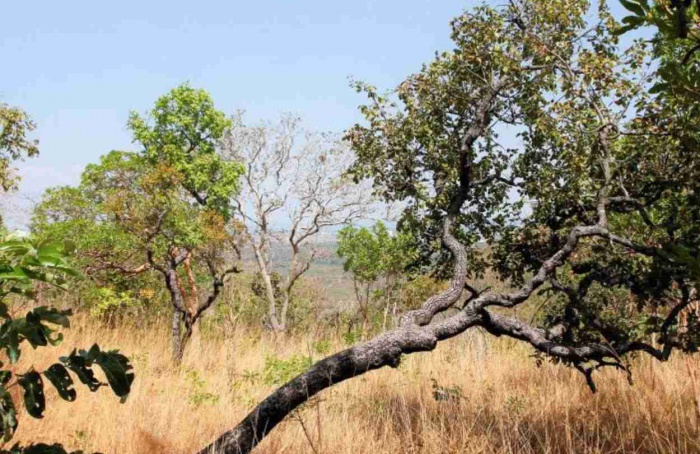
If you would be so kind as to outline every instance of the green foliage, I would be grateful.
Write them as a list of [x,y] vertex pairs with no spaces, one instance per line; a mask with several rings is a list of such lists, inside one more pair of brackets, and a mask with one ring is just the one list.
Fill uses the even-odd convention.
[[344,333],[342,337],[345,344],[349,346],[357,344],[363,337],[363,333],[357,330],[351,330]]
[[321,355],[327,355],[331,350],[331,346],[332,348],[330,341],[326,340],[320,340],[315,342],[314,342],[312,346],[314,352]]
[[186,370],[186,378],[190,385],[190,393],[188,397],[188,402],[195,407],[198,407],[204,405],[214,405],[220,400],[220,396],[216,394],[207,391],[206,381],[200,377],[199,373],[195,370]]
[[93,314],[111,320],[131,310],[147,307],[156,312],[168,301],[172,309],[181,313],[185,323],[194,324],[186,305],[212,304],[206,295],[200,299],[200,288],[216,293],[220,290],[224,278],[233,271],[224,272],[227,259],[236,254],[234,239],[236,225],[231,219],[231,198],[238,190],[238,179],[242,172],[241,163],[224,160],[215,147],[232,124],[221,111],[216,110],[208,93],[183,84],[157,100],[147,118],[132,112],[128,125],[134,140],[143,147],[137,152],[113,151],[86,167],[78,187],[55,188],[47,191],[34,212],[32,229],[38,237],[63,237],[76,243],[76,263],[91,279],[80,288],[82,298]]
[[[573,52],[576,36],[586,24],[583,17],[588,11],[588,1],[529,1],[515,20],[515,6],[501,8],[481,5],[452,20],[453,51],[440,53],[419,72],[408,77],[391,92],[383,94],[368,84],[358,83],[355,88],[367,95],[369,102],[360,108],[366,123],[355,125],[345,134],[358,158],[352,172],[356,179],[372,178],[377,192],[389,201],[402,200],[407,206],[399,223],[399,231],[412,232],[418,245],[424,268],[439,267],[450,259],[441,247],[442,219],[454,200],[465,197],[464,209],[460,210],[455,234],[469,249],[469,271],[479,275],[487,265],[482,257],[472,249],[479,241],[495,241],[503,228],[515,222],[521,208],[521,201],[514,203],[509,194],[509,167],[515,153],[500,144],[496,130],[488,127],[493,120],[513,126],[542,117],[541,107],[547,102],[545,91],[556,83],[556,72],[552,70],[537,71],[532,68],[553,66],[556,58],[543,49],[558,47],[558,57],[566,59]],[[461,175],[467,176],[473,184],[463,195],[459,191]],[[516,24],[525,20],[537,34],[529,33]]]
[[348,226],[339,231],[337,238],[338,244],[337,253],[344,261],[343,265],[346,272],[351,272],[355,285],[355,292],[366,322],[370,315],[370,306],[373,301],[383,301],[387,303],[394,298],[399,287],[402,276],[410,265],[418,259],[419,253],[413,235],[402,232],[392,235],[384,224],[380,221],[370,228]]
[[[124,401],[130,392],[134,376],[129,360],[117,351],[102,351],[96,344],[88,351],[74,351],[40,373],[32,367],[24,373],[13,372],[11,368],[19,359],[25,342],[33,348],[60,345],[63,335],[57,331],[57,327],[68,328],[71,311],[42,306],[29,310],[24,317],[13,316],[8,305],[12,298],[32,298],[33,286],[38,283],[64,288],[67,276],[79,276],[68,266],[66,248],[63,244],[47,242],[33,242],[29,238],[7,238],[0,242],[0,317],[3,321],[0,327],[0,349],[5,350],[9,364],[0,362],[0,434],[6,443],[12,438],[18,426],[17,405],[8,390],[15,385],[23,388],[22,400],[28,415],[42,419],[46,406],[44,377],[56,389],[60,397],[69,402],[74,401],[77,396],[70,370],[92,391],[96,391],[103,385],[95,376],[92,366],[97,365],[103,372],[112,391]],[[17,445],[7,452],[15,453],[66,452],[58,445],[34,445],[22,448]]]
[[90,311],[91,315],[104,318],[109,317],[118,311],[128,308],[137,306],[139,304],[137,299],[135,299],[130,291],[117,292],[113,288],[107,287],[100,287],[95,289],[93,302],[90,306]]
[[619,35],[644,26],[654,27],[658,32],[653,40],[659,69],[658,74],[662,77],[650,88],[650,93],[662,96],[669,94],[686,98],[697,104],[700,98],[700,2],[688,0],[621,0],[622,5],[632,14],[622,19],[623,26],[615,32]]
[[351,272],[356,279],[363,282],[372,282],[387,274],[399,274],[417,257],[417,252],[413,247],[413,239],[410,235],[400,232],[395,235],[391,234],[383,222],[379,221],[369,229],[365,227],[357,228],[352,226],[348,226],[339,231],[337,238],[338,244],[337,255],[345,260],[343,264],[345,271]]
[[621,19],[623,26],[616,30],[616,34],[622,34],[643,26],[655,26],[666,39],[685,39],[691,36],[698,40],[697,33],[700,29],[700,4],[691,0],[650,0],[620,0],[621,5],[632,14]]
[[313,363],[313,359],[309,356],[295,354],[286,359],[280,359],[275,357],[269,356],[265,359],[265,364],[262,373],[262,379],[265,384],[271,386],[277,386],[282,385],[309,368]]
[[[355,179],[372,178],[376,192],[388,201],[400,201],[405,207],[397,229],[414,235],[420,255],[419,268],[441,278],[451,274],[454,257],[466,265],[466,283],[493,267],[515,287],[532,281],[534,273],[541,273],[544,297],[533,319],[553,343],[579,347],[592,344],[617,347],[663,345],[657,350],[647,349],[662,360],[675,348],[693,352],[697,345],[695,319],[689,306],[698,300],[697,259],[700,255],[700,131],[697,126],[700,109],[700,69],[697,56],[698,1],[626,0],[622,3],[633,16],[617,23],[605,2],[529,0],[515,0],[502,7],[478,6],[452,21],[453,50],[439,54],[387,94],[365,83],[355,85],[369,100],[360,108],[365,121],[351,128],[346,136],[358,158],[352,170]],[[376,276],[376,246],[367,231],[356,248],[369,249],[355,261],[358,275]],[[651,23],[661,31],[653,41],[619,39],[620,32]],[[587,234],[570,243],[581,227],[607,229],[611,235]],[[518,294],[513,302],[475,298],[480,304],[509,306],[522,303]],[[466,248],[466,258],[445,230]],[[532,288],[524,286],[521,293],[528,299]],[[508,141],[498,140],[503,131],[508,131]],[[570,256],[563,246],[574,246]]]
[[400,302],[402,310],[411,310],[419,308],[427,299],[445,289],[447,282],[423,274],[415,276],[412,276],[401,284],[397,300]]
[[65,254],[71,246],[61,243],[47,241],[35,243],[21,237],[13,236],[7,236],[0,244],[0,300],[11,294],[15,294],[27,297],[33,297],[33,283],[42,282],[63,288],[66,276],[80,277],[78,273],[69,267]]
[[229,209],[231,196],[238,191],[238,180],[243,171],[242,163],[224,161],[216,151],[217,143],[232,125],[231,121],[221,112],[215,109],[212,99],[206,91],[191,88],[187,84],[183,84],[157,100],[148,120],[132,111],[129,121],[129,127],[133,134],[134,140],[144,146],[144,157],[153,165],[165,165],[173,168],[182,178],[181,184],[198,202],[220,213],[225,213],[227,218],[231,213]]
[[5,191],[16,190],[19,179],[11,165],[12,161],[22,160],[28,157],[33,157],[39,154],[37,141],[26,138],[35,128],[35,124],[27,114],[20,109],[0,102],[0,188]]

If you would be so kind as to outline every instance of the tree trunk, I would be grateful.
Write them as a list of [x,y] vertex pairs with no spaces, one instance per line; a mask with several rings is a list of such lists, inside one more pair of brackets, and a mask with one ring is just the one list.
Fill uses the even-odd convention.
[[184,355],[184,352],[192,336],[196,321],[189,318],[188,314],[175,310],[173,314],[171,339],[172,353],[172,359],[177,365],[181,362]]
[[[184,353],[186,342],[191,332],[191,327],[187,329],[186,325],[188,312],[184,300],[180,286],[178,284],[178,279],[176,271],[173,267],[164,272],[165,282],[170,294],[173,311],[171,325],[171,352],[173,361],[176,363],[180,362]],[[183,334],[183,327],[186,327],[185,331]]]
[[275,290],[272,283],[271,275],[268,269],[267,263],[259,247],[254,246],[254,251],[259,270],[264,283],[265,292],[268,302],[268,317],[270,326],[275,333],[283,332],[285,328],[280,322],[277,316],[277,303],[275,294]]
[[398,367],[402,355],[414,352],[434,350],[439,338],[430,330],[412,326],[387,333],[362,344],[340,352],[316,363],[309,370],[295,378],[277,390],[261,403],[236,427],[220,436],[214,443],[202,450],[198,454],[247,454],[278,424],[296,408],[321,391],[340,382],[385,366]]
[[184,345],[182,333],[183,318],[181,312],[177,310],[173,310],[171,329],[171,353],[173,362],[180,363],[184,353]]
[[343,381],[386,366],[398,367],[402,355],[434,349],[439,341],[453,337],[476,325],[481,315],[471,310],[463,310],[439,323],[430,324],[435,315],[452,307],[462,296],[466,279],[467,257],[466,250],[451,233],[451,225],[463,202],[463,198],[454,203],[443,225],[443,242],[455,256],[455,268],[451,285],[447,290],[428,299],[419,310],[408,312],[402,319],[401,327],[328,357],[313,365],[309,369],[275,391],[262,402],[233,429],[225,433],[198,454],[247,454],[293,410],[323,390]]

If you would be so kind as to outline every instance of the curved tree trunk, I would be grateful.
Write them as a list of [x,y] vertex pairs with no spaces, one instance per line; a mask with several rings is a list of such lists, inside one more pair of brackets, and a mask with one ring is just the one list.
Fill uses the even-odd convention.
[[241,422],[233,429],[226,432],[198,454],[247,454],[293,410],[321,391],[343,381],[386,366],[397,367],[403,355],[416,352],[433,350],[439,341],[456,335],[475,325],[480,319],[480,314],[467,311],[462,311],[440,323],[428,325],[436,314],[449,308],[462,296],[466,271],[466,254],[463,246],[457,242],[451,234],[452,217],[448,217],[443,226],[445,243],[455,255],[455,271],[452,284],[446,291],[427,300],[421,309],[406,314],[400,328],[378,336],[366,342],[325,358],[274,392],[262,402]]
[[496,83],[476,108],[476,121],[466,130],[460,152],[459,189],[451,201],[443,223],[442,242],[454,256],[454,272],[450,287],[443,292],[428,299],[420,309],[408,313],[403,316],[399,328],[322,360],[274,392],[256,407],[244,420],[231,430],[226,432],[198,454],[247,454],[293,410],[319,392],[340,382],[386,366],[397,367],[403,354],[433,350],[439,341],[456,336],[479,322],[482,316],[478,307],[464,309],[441,322],[431,324],[435,316],[451,308],[462,296],[466,282],[467,266],[467,250],[452,234],[452,227],[467,197],[471,183],[471,167],[473,145],[490,123],[490,112],[504,83]]
[[199,454],[247,454],[279,423],[296,408],[321,391],[345,380],[385,366],[398,367],[402,355],[414,352],[433,350],[437,344],[438,338],[431,332],[418,327],[409,327],[387,333],[365,343],[340,352],[318,362],[308,370],[277,390],[261,403],[236,427],[220,436],[214,443],[202,450]]

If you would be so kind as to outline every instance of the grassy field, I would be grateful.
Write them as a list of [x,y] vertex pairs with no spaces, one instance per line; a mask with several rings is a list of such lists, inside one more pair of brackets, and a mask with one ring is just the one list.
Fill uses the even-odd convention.
[[[409,356],[397,370],[388,369],[374,372],[329,389],[277,428],[259,447],[257,453],[359,454],[363,453],[700,453],[695,392],[688,370],[696,370],[700,363],[679,356],[667,364],[653,364],[640,359],[634,366],[635,384],[631,387],[623,374],[610,371],[599,376],[599,394],[593,395],[584,384],[582,377],[565,367],[546,363],[538,368],[528,350],[509,341],[486,339],[476,332],[440,345],[437,351]],[[93,452],[134,454],[151,453],[191,453],[234,424],[281,381],[306,364],[308,356],[318,359],[323,353],[344,348],[343,341],[315,336],[275,339],[254,329],[194,338],[181,367],[170,365],[166,331],[141,327],[99,328],[77,321],[60,348],[26,352],[19,369],[31,362],[42,368],[74,346],[86,347],[96,340],[105,347],[119,347],[133,359],[137,375],[133,392],[124,405],[106,390],[93,394],[80,385],[76,403],[61,402],[52,389],[47,393],[48,407],[44,420],[37,421],[22,413],[16,441],[62,442],[69,448]],[[435,400],[436,388],[444,400]]]

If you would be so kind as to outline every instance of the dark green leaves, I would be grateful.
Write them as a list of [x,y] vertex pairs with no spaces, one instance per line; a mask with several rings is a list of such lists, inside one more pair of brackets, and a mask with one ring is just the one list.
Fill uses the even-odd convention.
[[622,22],[626,25],[615,32],[621,34],[640,27],[649,25],[657,27],[663,37],[672,40],[690,38],[696,38],[691,31],[697,30],[700,17],[700,5],[696,2],[687,0],[670,2],[657,0],[651,6],[648,0],[620,0],[621,5],[634,15],[623,18]]
[[28,413],[35,418],[42,418],[45,407],[45,398],[43,384],[40,374],[32,370],[19,378],[17,383],[25,390],[23,395],[25,407]]
[[649,6],[647,0],[620,0],[620,2],[626,9],[635,15],[628,16],[622,19],[623,26],[615,30],[615,34],[620,35],[640,27],[647,24],[649,20]]
[[[64,289],[66,276],[80,276],[68,266],[66,253],[72,246],[54,242],[37,242],[24,238],[0,239],[0,319],[4,320],[0,326],[0,349],[4,350],[12,365],[19,360],[22,345],[25,341],[34,348],[58,345],[63,339],[62,334],[56,332],[56,327],[69,328],[71,311],[45,306],[36,307],[21,318],[12,314],[4,300],[9,294],[31,297],[33,286],[38,282],[46,283]],[[91,367],[96,364],[102,369],[112,389],[123,401],[129,393],[134,376],[128,359],[116,351],[102,352],[96,344],[89,351],[75,350],[42,373],[65,401],[73,402],[77,395],[69,369],[93,392],[102,386]],[[23,389],[22,400],[29,415],[35,418],[43,418],[46,407],[45,388],[42,375],[32,367],[24,374],[17,374],[16,383],[12,382],[13,372],[1,368],[5,365],[0,361],[0,434],[7,443],[12,437],[17,427],[16,403],[7,389],[15,384]],[[15,446],[8,451],[0,449],[0,454],[40,454],[67,453],[60,445],[35,444],[25,447]]]
[[132,383],[134,379],[133,368],[126,357],[116,351],[100,352],[97,356],[95,361],[103,371],[113,392],[124,401],[130,392]]
[[56,363],[48,368],[44,373],[44,375],[51,383],[57,391],[60,397],[67,401],[71,402],[75,400],[78,395],[73,387],[74,383],[66,368],[62,364]]
[[649,9],[649,6],[646,0],[634,1],[636,0],[620,0],[621,4],[628,10],[632,12],[638,16],[644,16]]
[[133,368],[128,359],[117,351],[102,352],[96,343],[91,347],[89,351],[82,350],[78,351],[74,350],[68,357],[62,357],[60,361],[76,374],[81,382],[94,392],[102,385],[96,378],[92,367],[95,363],[102,369],[113,392],[124,401],[128,395],[131,389],[131,385],[134,379]]
[[17,419],[15,405],[12,397],[4,386],[0,386],[0,434],[5,442],[9,441],[13,436],[18,424]]
[[92,362],[87,359],[85,352],[81,350],[79,354],[75,349],[68,357],[61,357],[60,359],[62,363],[66,365],[72,372],[76,374],[80,381],[85,385],[93,392],[97,391],[101,385],[91,368]]
[[17,362],[20,355],[20,344],[26,340],[34,348],[50,345],[57,346],[62,340],[62,334],[56,332],[50,325],[57,325],[65,327],[69,326],[69,317],[72,313],[71,310],[61,310],[42,306],[28,312],[24,318],[9,319],[5,308],[5,318],[8,318],[0,327],[0,348],[5,349],[11,363]]
[[664,248],[663,253],[665,257],[673,262],[683,266],[687,269],[690,275],[690,278],[700,283],[700,256],[695,256],[689,248],[681,245],[669,245]]
[[[74,351],[67,357],[60,358],[63,364],[57,363],[49,367],[43,374],[56,389],[60,397],[67,401],[71,402],[75,400],[77,395],[73,380],[68,371],[68,368],[77,375],[80,381],[92,391],[96,391],[103,385],[96,377],[92,367],[96,364],[102,369],[113,392],[124,401],[130,392],[132,383],[134,379],[133,368],[126,357],[116,351],[102,352],[96,344],[88,351]],[[40,373],[32,369],[19,377],[17,383],[24,390],[23,397],[25,407],[30,415],[36,418],[42,418],[46,404],[43,381]],[[7,419],[5,433],[12,428],[14,413],[14,404],[11,398],[4,388],[1,388],[0,399],[9,408],[4,413]],[[9,374],[2,379],[6,383],[9,379]]]
[[5,450],[0,450],[0,454],[84,454],[84,451],[73,451],[69,453],[62,445],[58,444],[49,445],[42,443],[37,444],[33,444],[23,447],[16,443],[9,451]]

